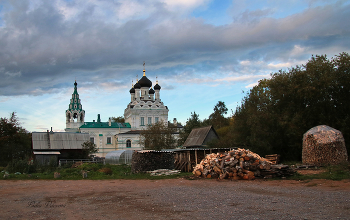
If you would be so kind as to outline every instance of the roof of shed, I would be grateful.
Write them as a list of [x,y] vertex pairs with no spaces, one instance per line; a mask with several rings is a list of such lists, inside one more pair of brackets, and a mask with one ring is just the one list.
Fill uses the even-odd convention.
[[216,135],[217,136],[218,136],[216,132],[212,126],[206,126],[208,127],[204,127],[192,129],[191,133],[190,134],[186,140],[183,146],[185,147],[192,146],[201,146],[203,145],[206,138],[211,130],[213,130]]

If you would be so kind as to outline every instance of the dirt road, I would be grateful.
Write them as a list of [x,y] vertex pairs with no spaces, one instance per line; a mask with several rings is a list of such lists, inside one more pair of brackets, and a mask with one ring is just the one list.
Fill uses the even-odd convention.
[[196,180],[174,179],[176,180],[103,180],[99,181],[87,180],[68,181],[64,180],[54,180],[50,181],[42,180],[26,180],[20,181],[0,180],[0,219],[168,219],[301,219],[350,219],[350,180],[338,181],[315,180],[307,182],[285,180],[277,181],[265,181],[261,180],[247,181],[221,181],[204,179]]

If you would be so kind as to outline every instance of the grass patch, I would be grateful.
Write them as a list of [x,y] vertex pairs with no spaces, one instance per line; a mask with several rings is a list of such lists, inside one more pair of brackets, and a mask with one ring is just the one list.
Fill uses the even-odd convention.
[[317,174],[312,174],[304,175],[297,173],[294,175],[288,178],[289,179],[301,180],[316,179],[341,180],[348,179],[350,179],[350,170],[349,163],[342,163],[344,164],[334,165],[330,165],[320,168],[321,169],[325,171]]
[[[79,180],[83,179],[83,172],[87,172],[87,179],[93,180],[114,179],[129,179],[133,180],[142,179],[156,180],[163,179],[186,178],[192,175],[192,173],[181,173],[172,175],[164,176],[151,176],[147,173],[137,173],[135,174],[131,172],[131,165],[113,165],[93,164],[85,163],[80,166],[76,168],[64,167],[58,167],[54,169],[43,169],[42,168],[43,172],[37,172],[29,174],[19,174],[9,173],[7,177],[2,177],[2,179],[21,180],[35,179],[50,180],[56,180],[54,177],[54,173],[56,172],[60,173],[60,180]],[[2,175],[4,175],[6,171],[1,171]]]

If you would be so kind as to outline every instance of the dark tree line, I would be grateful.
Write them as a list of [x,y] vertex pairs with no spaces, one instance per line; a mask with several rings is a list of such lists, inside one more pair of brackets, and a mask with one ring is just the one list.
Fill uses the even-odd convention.
[[[229,127],[231,119],[224,116],[226,115],[228,110],[224,102],[220,101],[218,101],[218,103],[214,106],[213,111],[214,112],[210,115],[208,119],[201,120],[199,119],[199,115],[195,112],[191,113],[191,117],[187,119],[186,123],[184,127],[183,131],[180,132],[180,136],[179,145],[183,145],[192,130],[192,129],[202,127],[208,126],[212,125],[220,137],[222,137],[226,136],[229,129]],[[226,147],[226,145],[224,146],[220,143],[218,142],[214,142],[210,144],[211,147]]]
[[10,118],[1,118],[0,121],[0,166],[5,166],[11,161],[17,159],[24,159],[26,157],[31,155],[31,133],[27,132],[25,129],[20,126],[17,118],[15,113],[12,113]]
[[329,60],[325,55],[319,56],[312,56],[310,60],[304,65],[289,69],[289,71],[282,71],[272,74],[272,78],[261,80],[257,86],[253,87],[250,91],[244,98],[241,106],[237,108],[234,117],[231,133],[233,142],[237,145],[244,145],[257,152],[263,155],[271,153],[278,153],[286,160],[301,160],[302,144],[303,135],[306,131],[315,126],[324,124],[339,130],[343,133],[346,142],[350,147],[350,103],[349,99],[350,95],[350,56],[346,53],[342,53]]

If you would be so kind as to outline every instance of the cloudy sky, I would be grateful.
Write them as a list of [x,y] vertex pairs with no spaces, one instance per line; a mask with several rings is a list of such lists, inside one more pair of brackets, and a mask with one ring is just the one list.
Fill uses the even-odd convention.
[[218,101],[224,101],[227,107],[234,111],[246,92],[262,78],[268,78],[271,73],[306,63],[312,54],[326,54],[330,58],[342,52],[350,52],[350,1],[311,0],[123,0],[0,0],[0,117],[9,117],[11,112],[17,112],[21,125],[29,131],[44,131],[52,127],[56,131],[65,130],[65,116],[76,79],[83,108],[86,112],[86,121],[93,121],[100,113],[102,121],[107,121],[110,116],[121,116],[130,100],[129,90],[137,77],[142,78],[143,62],[146,62],[146,76],[155,84],[157,76],[161,88],[161,99],[169,109],[169,120],[176,118],[184,124],[194,110],[203,119],[213,112],[213,108]]

